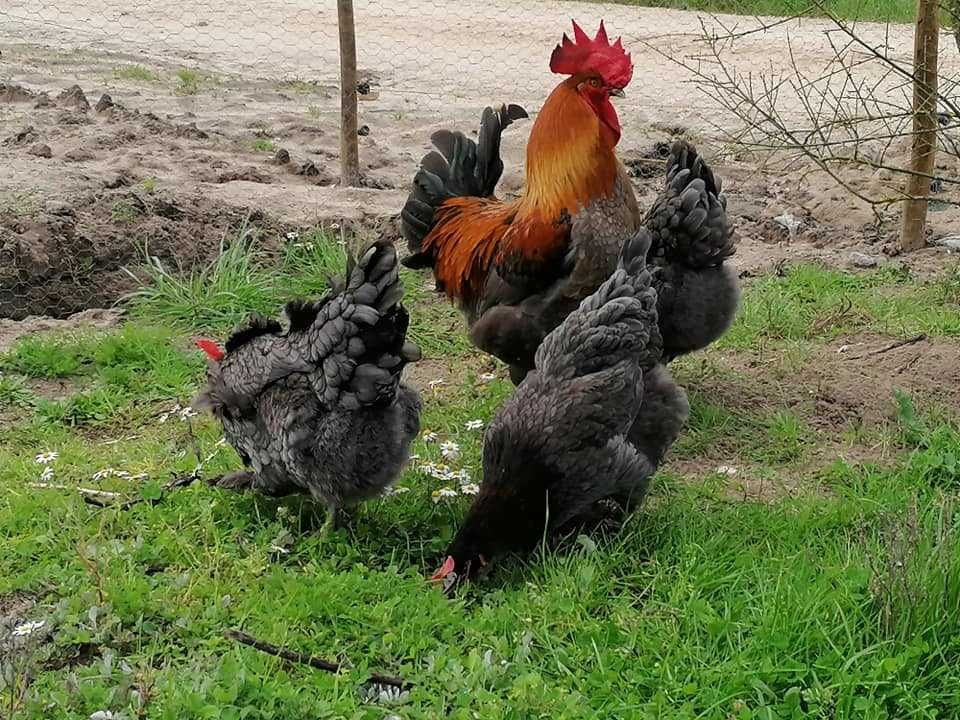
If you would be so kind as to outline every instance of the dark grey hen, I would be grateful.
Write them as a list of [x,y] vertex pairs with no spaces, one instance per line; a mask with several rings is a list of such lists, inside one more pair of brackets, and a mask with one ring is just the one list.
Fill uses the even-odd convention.
[[726,211],[726,198],[722,193],[721,182],[692,145],[682,139],[673,143],[667,165],[665,186],[644,219],[644,225],[653,237],[650,259],[654,286],[657,291],[661,333],[664,340],[664,361],[705,347],[723,334],[734,318],[739,300],[739,288],[736,273],[725,261],[735,252],[732,229]]
[[[535,366],[503,406],[486,432],[483,451],[483,483],[466,519],[448,549],[446,561],[433,578],[441,581],[454,572],[469,579],[497,553],[530,551],[543,536],[566,532],[594,511],[598,503],[612,500],[626,507],[642,498],[653,472],[685,420],[688,409],[685,396],[659,365],[662,343],[658,325],[656,294],[644,261],[651,236],[642,230],[623,247],[617,270],[546,338],[536,351]],[[644,434],[645,446],[637,447],[628,437],[644,405],[656,409],[658,432]],[[648,394],[648,373],[655,373]]]
[[402,291],[395,247],[382,240],[366,250],[358,260],[349,259],[345,280],[316,302],[293,301],[284,310],[285,323],[256,316],[229,338],[223,352],[207,340],[198,343],[209,356],[208,381],[195,400],[196,407],[208,409],[222,422],[226,439],[240,455],[247,469],[222,478],[219,485],[236,489],[254,489],[274,496],[306,491],[327,507],[325,530],[332,526],[339,508],[380,494],[398,475],[408,457],[410,444],[419,431],[420,399],[418,393],[401,381],[403,366],[420,358],[419,348],[406,340],[409,317],[401,303]]

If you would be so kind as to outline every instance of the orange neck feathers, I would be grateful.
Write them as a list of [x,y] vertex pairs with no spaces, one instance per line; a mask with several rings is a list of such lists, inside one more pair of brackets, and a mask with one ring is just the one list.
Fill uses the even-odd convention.
[[521,215],[534,214],[551,219],[562,211],[574,214],[595,199],[611,193],[617,174],[617,162],[614,150],[618,138],[610,127],[600,120],[596,111],[576,89],[584,78],[576,75],[559,84],[547,99],[533,126],[527,148],[526,185],[519,209]]

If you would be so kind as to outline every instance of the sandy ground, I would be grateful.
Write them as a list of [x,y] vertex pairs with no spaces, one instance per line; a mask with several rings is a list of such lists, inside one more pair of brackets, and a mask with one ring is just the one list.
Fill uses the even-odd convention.
[[[191,9],[167,0],[132,7],[121,0],[7,0],[0,13],[0,133],[0,264],[17,270],[0,274],[0,317],[42,313],[61,316],[114,300],[130,283],[122,268],[135,263],[145,244],[162,260],[187,265],[209,258],[223,236],[250,212],[276,236],[294,227],[349,218],[365,221],[396,215],[431,132],[441,126],[474,129],[484,104],[517,101],[534,113],[557,80],[546,68],[550,50],[575,16],[591,29],[602,16],[612,34],[622,34],[637,69],[626,99],[618,105],[624,132],[619,150],[634,164],[657,159],[657,146],[677,127],[693,137],[721,172],[741,238],[737,262],[747,272],[787,259],[818,257],[848,265],[851,249],[865,252],[884,263],[896,223],[874,227],[872,213],[816,174],[760,172],[754,162],[730,153],[717,133],[735,126],[672,59],[700,54],[700,22],[715,22],[697,13],[571,2],[413,2],[356,0],[360,76],[371,84],[360,105],[360,123],[370,131],[360,139],[364,188],[338,188],[338,64],[335,2],[211,0]],[[786,68],[791,53],[802,71],[816,70],[830,54],[825,22],[804,21],[738,39],[730,56],[740,69]],[[519,189],[529,123],[518,123],[505,137],[503,192]],[[869,41],[889,44],[898,60],[908,60],[911,27],[860,26]],[[960,213],[944,204],[931,213],[932,238],[958,232]],[[184,66],[200,73],[198,93],[178,93],[176,72]],[[650,202],[660,182],[656,173],[636,181],[641,202]],[[931,249],[911,258],[911,263],[941,265],[944,249]],[[960,73],[960,59],[944,41],[943,70]],[[785,93],[779,107],[788,118],[800,112],[799,99]],[[795,231],[787,232],[773,219],[786,213],[797,219]],[[721,21],[744,30],[756,20],[726,17]],[[946,177],[960,176],[955,158],[939,168]],[[123,72],[133,64],[149,69],[154,78]],[[288,151],[290,162],[276,163],[276,148]],[[858,183],[880,182],[858,170]],[[879,92],[903,93],[887,81]],[[879,80],[877,72],[866,68],[866,79]]]

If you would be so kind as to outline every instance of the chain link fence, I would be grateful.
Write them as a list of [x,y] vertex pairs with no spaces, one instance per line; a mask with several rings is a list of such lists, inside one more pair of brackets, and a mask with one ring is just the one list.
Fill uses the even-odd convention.
[[[816,73],[833,55],[828,19],[776,22],[727,15],[720,23],[708,14],[658,8],[545,0],[430,1],[426,0],[354,0],[357,57],[359,188],[340,188],[340,64],[336,0],[205,0],[199,3],[116,0],[8,0],[0,7],[1,157],[9,169],[0,180],[0,316],[63,315],[113,302],[131,287],[128,269],[147,254],[186,269],[217,254],[225,233],[255,212],[255,221],[280,238],[310,224],[391,217],[398,212],[431,132],[443,126],[475,131],[484,105],[514,101],[534,115],[559,78],[548,70],[549,54],[573,18],[591,32],[603,18],[611,37],[621,36],[635,63],[634,79],[617,105],[623,129],[620,153],[628,162],[657,161],[657,142],[676,132],[687,132],[718,156],[724,139],[743,127],[742,118],[708,93],[692,68],[715,69],[711,37],[728,36],[725,59],[745,78],[760,73]],[[857,25],[866,42],[901,63],[911,63],[912,26]],[[504,193],[520,188],[529,121],[510,128],[504,140]],[[890,79],[881,65],[863,62],[856,69],[882,102],[904,95],[902,79]],[[784,120],[803,124],[809,111],[801,94],[784,91],[776,99]],[[960,68],[952,43],[941,42],[942,68],[949,77]]]

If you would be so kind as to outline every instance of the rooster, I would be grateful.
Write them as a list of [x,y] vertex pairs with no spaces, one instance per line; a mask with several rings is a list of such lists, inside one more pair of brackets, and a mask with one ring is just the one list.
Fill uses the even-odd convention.
[[550,71],[568,77],[551,92],[532,127],[526,154],[526,184],[518,200],[507,202],[493,196],[504,167],[499,152],[502,130],[528,113],[517,105],[484,110],[477,143],[458,132],[438,131],[431,137],[436,149],[424,157],[401,215],[401,227],[411,253],[403,262],[408,268],[433,268],[437,287],[457,303],[471,325],[471,339],[478,347],[512,365],[515,380],[532,367],[534,353],[541,340],[613,271],[622,244],[639,228],[640,214],[626,169],[614,154],[622,130],[610,96],[621,96],[632,78],[633,64],[620,39],[610,44],[603,22],[592,40],[574,21],[574,40],[565,35],[550,57]]
[[723,333],[733,318],[738,300],[737,279],[722,262],[734,252],[721,184],[693,146],[680,139],[671,148],[664,189],[646,215],[642,217],[626,171],[614,153],[620,137],[620,123],[609,97],[622,95],[632,76],[632,64],[619,39],[611,45],[602,22],[593,40],[574,22],[574,41],[565,36],[550,58],[551,71],[570,76],[552,91],[534,123],[527,147],[525,187],[517,200],[508,203],[493,196],[503,170],[500,148],[502,130],[528,114],[516,104],[484,109],[477,143],[458,132],[439,130],[431,138],[436,150],[424,156],[411,193],[401,213],[401,227],[411,253],[402,263],[414,269],[432,267],[437,287],[458,304],[469,324],[472,343],[510,365],[511,377],[518,384],[533,366],[534,354],[542,339],[613,272],[621,246],[642,225],[653,234],[652,260],[660,303],[658,307],[667,360],[703,347]]
[[418,393],[400,380],[404,365],[420,358],[419,348],[405,340],[409,316],[400,303],[402,292],[395,248],[390,242],[376,242],[356,261],[349,259],[345,280],[316,302],[289,302],[284,310],[286,329],[276,320],[255,316],[227,340],[224,350],[208,339],[197,342],[209,358],[207,383],[195,400],[195,407],[209,409],[222,422],[225,436],[248,468],[220,479],[217,485],[234,489],[255,489],[273,497],[306,491],[328,510],[323,533],[334,527],[340,507],[380,494],[397,477],[408,456],[410,444],[419,431],[421,403]]
[[[651,235],[644,228],[625,244],[617,271],[545,338],[536,353],[535,366],[497,415],[484,436],[482,486],[464,522],[449,547],[445,561],[432,580],[470,579],[492,558],[501,553],[531,551],[542,537],[560,535],[578,526],[582,518],[592,515],[596,506],[612,500],[627,508],[641,499],[660,460],[677,435],[689,412],[686,398],[659,363],[662,349],[656,308],[657,298],[644,262]],[[628,436],[632,429],[640,432],[642,443],[633,443]]]

